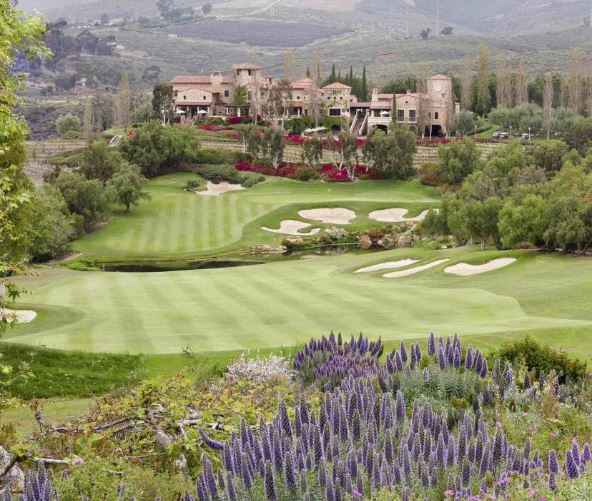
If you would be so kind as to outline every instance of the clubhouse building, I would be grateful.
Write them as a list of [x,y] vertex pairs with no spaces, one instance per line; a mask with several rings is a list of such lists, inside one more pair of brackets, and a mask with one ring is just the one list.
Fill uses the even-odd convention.
[[403,94],[380,94],[376,88],[372,90],[370,101],[362,102],[353,94],[350,86],[337,82],[318,88],[312,79],[307,78],[287,83],[271,76],[263,76],[260,67],[254,64],[233,65],[230,73],[214,72],[207,76],[176,76],[171,81],[175,98],[175,111],[181,122],[199,118],[238,116],[260,114],[267,97],[274,86],[282,86],[283,108],[286,119],[302,116],[313,116],[316,110],[325,115],[340,119],[332,122],[341,124],[337,128],[347,128],[353,133],[359,136],[367,134],[377,127],[387,131],[393,122],[393,112],[395,121],[415,128],[424,126],[426,135],[442,135],[448,132],[455,109],[452,91],[452,79],[445,75],[435,75],[428,78],[425,93],[407,91]]

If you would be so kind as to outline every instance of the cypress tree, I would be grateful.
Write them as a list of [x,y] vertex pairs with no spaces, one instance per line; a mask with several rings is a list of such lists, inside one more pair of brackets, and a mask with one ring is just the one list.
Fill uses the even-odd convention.
[[330,76],[330,82],[328,83],[333,83],[335,82],[337,78],[336,73],[336,69],[335,64],[333,64]]
[[363,67],[362,81],[362,85],[361,83],[362,88],[361,92],[362,96],[361,97],[362,101],[367,101],[368,99],[367,77],[366,72],[366,66]]
[[349,86],[353,87],[354,80],[353,67],[354,66],[350,66],[349,80],[348,83]]

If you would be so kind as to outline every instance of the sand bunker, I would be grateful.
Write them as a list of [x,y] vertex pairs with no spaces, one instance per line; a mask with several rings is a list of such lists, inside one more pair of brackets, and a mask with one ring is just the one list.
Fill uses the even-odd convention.
[[419,222],[424,220],[427,215],[430,211],[428,210],[423,211],[420,215],[412,218],[405,218],[404,216],[409,212],[407,209],[399,208],[394,208],[392,209],[380,210],[374,211],[369,214],[370,219],[382,222],[398,223],[401,222]]
[[244,190],[245,188],[239,184],[231,184],[227,182],[222,182],[218,184],[215,184],[209,181],[208,181],[206,185],[207,190],[203,191],[196,191],[197,194],[203,196],[219,196],[227,192]]
[[6,318],[10,323],[16,320],[16,323],[27,323],[31,322],[36,318],[37,314],[35,311],[29,310],[8,310],[4,309],[0,311],[2,318]]
[[420,261],[419,260],[409,259],[402,260],[391,262],[387,262],[357,270],[355,273],[369,273],[377,271],[401,268],[412,265]]
[[283,220],[280,225],[280,229],[273,229],[265,227],[261,227],[262,230],[273,233],[290,235],[295,236],[310,236],[315,235],[321,231],[319,228],[313,229],[306,233],[301,232],[301,230],[308,228],[312,225],[300,221],[292,220]]
[[449,261],[449,259],[441,259],[443,260],[438,260],[427,264],[409,269],[396,272],[390,273],[383,275],[383,277],[388,278],[400,278],[416,274],[423,271],[433,268]]
[[461,263],[448,267],[443,271],[446,273],[462,276],[468,276],[490,272],[499,269],[503,268],[515,262],[516,258],[500,258],[481,265],[472,265],[465,263]]
[[327,224],[336,224],[340,225],[349,224],[351,220],[356,217],[356,213],[348,209],[342,208],[323,208],[319,209],[302,210],[298,213],[302,218],[320,221]]

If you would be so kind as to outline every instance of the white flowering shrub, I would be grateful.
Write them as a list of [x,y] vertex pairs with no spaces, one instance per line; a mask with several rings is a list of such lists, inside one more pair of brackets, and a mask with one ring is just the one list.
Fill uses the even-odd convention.
[[275,355],[271,355],[266,357],[248,358],[244,354],[229,364],[225,376],[236,379],[247,379],[254,383],[263,383],[269,380],[279,378],[286,378],[291,379],[293,376],[293,371],[291,367],[291,362],[285,357]]

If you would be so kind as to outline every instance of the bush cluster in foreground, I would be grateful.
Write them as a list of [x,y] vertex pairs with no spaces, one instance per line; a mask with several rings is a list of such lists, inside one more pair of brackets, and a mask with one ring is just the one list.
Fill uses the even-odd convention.
[[[492,360],[471,345],[463,347],[458,337],[443,339],[430,335],[426,345],[402,343],[388,353],[380,339],[373,342],[361,335],[347,340],[332,334],[309,342],[293,356],[291,369],[281,357],[250,361],[243,357],[232,364],[222,380],[202,389],[180,377],[168,385],[168,393],[183,392],[167,412],[160,388],[145,387],[132,398],[151,414],[150,426],[170,438],[172,428],[187,426],[167,448],[177,467],[195,480],[193,489],[182,488],[183,481],[164,480],[175,468],[170,464],[151,463],[156,478],[163,482],[161,490],[144,474],[145,489],[138,488],[132,469],[115,479],[111,497],[96,493],[96,499],[154,500],[155,493],[162,499],[181,499],[185,501],[236,500],[286,501],[291,500],[476,500],[496,499],[577,500],[592,499],[591,450],[592,426],[587,383],[563,385],[556,373],[531,370],[523,362],[511,363],[499,358]],[[84,462],[102,472],[107,464],[76,456],[79,467],[73,464],[54,478],[42,464],[29,471],[24,501],[79,500],[73,485],[83,485]],[[136,429],[133,438],[146,442],[151,433]],[[129,445],[122,430],[116,454]],[[189,408],[192,419],[178,421]],[[148,450],[154,452],[158,447],[151,441]],[[154,398],[161,398],[162,404],[148,403]],[[218,416],[227,408],[227,420]],[[185,458],[186,466],[179,466],[179,458]],[[7,492],[2,500],[13,501]]]

